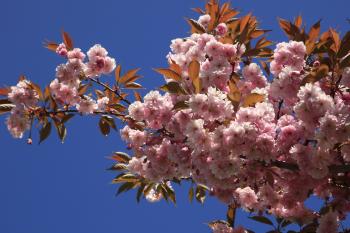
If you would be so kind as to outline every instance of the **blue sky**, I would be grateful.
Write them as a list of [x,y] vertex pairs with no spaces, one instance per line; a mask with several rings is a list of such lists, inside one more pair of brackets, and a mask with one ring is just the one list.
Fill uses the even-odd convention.
[[[124,150],[125,146],[116,132],[105,138],[98,131],[98,119],[93,117],[77,117],[68,124],[68,135],[65,143],[61,144],[55,134],[38,147],[36,142],[31,146],[26,145],[25,140],[15,140],[8,134],[4,123],[0,124],[0,232],[9,233],[58,233],[151,232],[167,233],[184,232],[198,233],[210,231],[204,223],[225,217],[226,207],[214,199],[209,199],[204,206],[188,203],[186,184],[178,193],[178,203],[176,207],[164,202],[150,204],[145,201],[137,205],[133,192],[115,197],[116,186],[109,183],[115,174],[105,170],[112,163],[105,158],[115,151]],[[35,82],[44,86],[54,78],[54,69],[62,60],[41,46],[45,39],[59,41],[61,29],[69,32],[73,38],[76,46],[86,50],[96,43],[101,43],[124,69],[139,67],[144,78],[141,82],[148,90],[160,86],[163,81],[151,68],[167,66],[165,57],[168,52],[171,38],[188,36],[189,28],[183,17],[198,17],[190,8],[205,6],[203,0],[154,0],[114,1],[110,0],[90,1],[47,1],[40,0],[34,1],[2,0],[0,9],[1,45],[1,84],[14,85],[19,75],[24,74]],[[332,26],[344,33],[349,29],[350,24],[346,22],[350,5],[348,0],[331,1],[327,0],[286,0],[282,1],[236,0],[232,4],[247,14],[250,10],[260,19],[262,28],[274,30],[270,34],[270,39],[277,41],[286,39],[278,27],[277,16],[290,20],[301,13],[308,26],[322,18],[322,29]],[[260,232],[265,228],[239,217],[236,223],[248,225]],[[105,76],[104,80],[113,79]],[[4,122],[5,117],[0,118]]]

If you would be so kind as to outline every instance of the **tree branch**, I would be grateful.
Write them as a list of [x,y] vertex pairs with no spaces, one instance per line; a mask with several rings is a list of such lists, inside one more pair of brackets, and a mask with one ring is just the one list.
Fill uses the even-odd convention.
[[122,101],[129,105],[132,103],[126,99],[120,95],[121,94],[117,91],[119,90],[115,90],[111,88],[105,84],[101,82],[97,79],[90,77],[88,79],[102,86],[106,89],[107,89],[117,95],[121,100]]

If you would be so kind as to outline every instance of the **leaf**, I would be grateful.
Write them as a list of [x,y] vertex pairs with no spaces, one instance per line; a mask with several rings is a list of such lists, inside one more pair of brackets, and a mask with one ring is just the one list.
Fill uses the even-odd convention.
[[67,130],[65,126],[63,126],[65,125],[57,121],[53,121],[55,122],[55,124],[57,131],[59,137],[62,143],[63,143],[65,139],[67,134]]
[[267,32],[271,31],[272,30],[267,30],[257,29],[253,31],[250,35],[251,38],[253,39],[257,38],[261,36]]
[[129,190],[134,188],[137,184],[136,184],[132,182],[127,182],[123,184],[119,187],[119,188],[116,195],[118,195]]
[[309,39],[307,40],[312,41],[316,41],[316,40],[318,37],[320,30],[320,24],[321,20],[320,20],[316,22],[311,28],[309,32]]
[[243,107],[255,106],[256,103],[263,102],[265,97],[265,96],[260,94],[254,93],[250,93],[252,94],[247,95],[244,100],[243,103]]
[[114,178],[112,181],[113,185],[115,183],[132,182],[136,182],[140,180],[134,175],[130,173],[125,174],[121,173],[121,174]]
[[117,129],[116,126],[115,122],[113,118],[114,117],[112,117],[108,115],[103,115],[101,118],[102,120],[106,122],[109,126],[115,130]]
[[192,186],[189,190],[188,196],[190,203],[192,203],[194,195],[194,190]]
[[138,101],[142,102],[142,98],[140,94],[136,91],[134,91],[134,96],[136,101]]
[[324,64],[322,64],[317,70],[317,71],[310,72],[306,77],[302,80],[301,85],[305,85],[307,83],[314,83],[325,77],[328,74],[329,70],[328,66]]
[[243,31],[246,27],[251,17],[251,13],[250,13],[245,16],[241,18],[240,23],[240,33],[244,32]]
[[153,69],[157,72],[163,75],[167,78],[172,79],[176,81],[180,82],[182,79],[179,73],[176,72],[170,69],[164,68],[156,68],[158,69]]
[[16,105],[10,104],[3,104],[1,105],[0,106],[0,115],[11,111],[15,106]]
[[236,209],[233,205],[229,205],[226,215],[227,219],[227,223],[228,222],[230,226],[232,226],[234,222],[236,213]]
[[333,29],[328,30],[330,31],[331,36],[334,43],[331,47],[331,48],[336,54],[339,51],[341,43],[340,37],[338,33]]
[[273,226],[273,224],[267,217],[261,216],[251,216],[253,217],[248,217],[251,219],[258,222]]
[[180,101],[175,104],[173,109],[177,110],[184,109],[190,108],[189,107],[189,105],[187,101]]
[[192,60],[189,65],[188,70],[188,72],[189,76],[192,81],[199,78],[200,66],[199,62],[195,60]]
[[302,16],[300,15],[295,19],[295,23],[294,21],[295,27],[296,25],[299,29],[301,27],[302,23]]
[[40,137],[39,144],[45,140],[46,139],[47,139],[51,132],[51,122],[46,122],[48,123],[44,124],[39,133]]
[[119,82],[123,84],[129,83],[127,81],[129,80],[136,75],[136,73],[141,69],[139,68],[135,68],[137,69],[133,69],[128,71],[120,78]]
[[131,160],[130,156],[126,153],[122,152],[115,152],[113,156],[110,158],[117,161],[121,163],[128,163],[129,161],[130,160]]
[[127,170],[127,165],[125,164],[117,163],[115,164],[111,167],[108,169],[106,170],[115,170],[120,171]]
[[78,89],[78,95],[80,95],[80,96],[85,94],[88,89],[90,86],[89,84],[82,84]]
[[70,35],[66,32],[62,31],[62,37],[63,41],[66,46],[68,50],[72,50],[74,48],[72,39],[71,39]]
[[119,63],[115,70],[115,79],[118,84],[120,80],[121,70],[121,66]]
[[7,96],[10,91],[10,89],[8,88],[0,88],[0,96]]
[[192,81],[193,86],[195,90],[195,93],[200,93],[202,87],[200,77],[199,79],[200,66],[199,62],[195,60],[194,60],[190,62],[188,70],[189,76]]
[[143,184],[138,188],[137,192],[136,199],[138,203],[139,203],[142,196],[143,192],[145,188],[145,184]]
[[12,102],[7,99],[0,99],[0,105],[7,104],[12,104]]
[[196,21],[192,19],[187,19],[187,21],[191,27],[191,31],[192,33],[196,33],[201,34],[206,32],[205,28],[199,23]]
[[181,87],[179,83],[175,82],[168,82],[168,83],[160,87],[160,89],[166,92],[168,92],[174,94],[185,94],[185,92],[183,88]]
[[40,86],[32,82],[31,81],[29,85],[38,95],[40,100],[44,100],[44,97],[42,92]]
[[125,88],[130,89],[138,89],[142,88],[142,85],[139,84],[134,82],[129,83],[125,84]]
[[270,71],[269,67],[266,62],[261,60],[260,63],[264,70],[268,76],[270,75]]
[[107,136],[110,132],[110,127],[108,123],[101,117],[99,121],[99,126],[101,133],[105,136]]
[[56,52],[58,46],[59,46],[58,44],[54,42],[47,41],[45,42],[44,43],[44,47],[54,52]]
[[202,204],[204,203],[206,196],[205,190],[202,186],[198,185],[197,186],[195,192],[195,196],[197,201]]

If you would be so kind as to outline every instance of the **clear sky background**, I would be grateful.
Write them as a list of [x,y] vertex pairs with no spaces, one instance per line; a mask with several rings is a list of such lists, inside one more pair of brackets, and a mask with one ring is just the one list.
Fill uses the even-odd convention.
[[[104,170],[112,164],[106,157],[114,151],[125,150],[125,145],[119,138],[118,132],[104,138],[98,131],[98,117],[77,117],[68,123],[68,135],[65,143],[61,144],[54,133],[40,147],[36,136],[32,146],[26,145],[26,140],[15,140],[7,133],[3,115],[0,120],[0,233],[136,233],[140,232],[167,233],[189,232],[194,233],[210,232],[205,223],[215,219],[224,219],[226,207],[213,198],[209,198],[205,205],[191,204],[187,201],[187,185],[179,189],[177,207],[163,202],[152,204],[144,201],[137,205],[134,193],[129,193],[114,197],[117,186],[109,184],[115,173]],[[160,86],[163,81],[160,75],[153,72],[151,68],[167,66],[165,56],[169,51],[170,39],[188,36],[189,27],[183,17],[198,17],[190,8],[205,6],[203,0],[134,0],[124,1],[118,0],[80,1],[64,0],[56,1],[40,0],[34,1],[2,0],[0,9],[1,47],[0,65],[1,75],[0,84],[15,85],[19,75],[24,74],[37,83],[43,86],[54,79],[54,68],[64,61],[41,46],[45,39],[60,41],[60,32],[63,28],[71,34],[76,45],[85,51],[96,43],[101,43],[124,69],[139,67],[144,78],[141,82],[148,90]],[[350,0],[282,0],[234,0],[233,5],[246,13],[252,11],[261,22],[262,28],[274,30],[270,34],[270,40],[279,41],[287,39],[278,28],[276,17],[291,19],[301,13],[308,26],[323,18],[322,29],[332,26],[344,33],[349,29],[350,24],[345,20],[349,16]],[[248,226],[258,232],[263,232],[263,226],[241,218],[241,212],[236,223]],[[112,79],[112,75],[103,79]]]

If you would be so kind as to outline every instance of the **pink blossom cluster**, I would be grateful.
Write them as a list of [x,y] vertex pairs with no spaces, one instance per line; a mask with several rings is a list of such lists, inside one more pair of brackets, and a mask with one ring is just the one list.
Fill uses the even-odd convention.
[[30,81],[24,79],[19,81],[17,85],[11,87],[11,91],[8,94],[8,98],[14,105],[11,111],[11,113],[7,120],[7,127],[12,136],[16,138],[22,138],[24,133],[30,126],[30,118],[28,110],[34,108],[38,102],[39,98],[37,92],[33,89],[31,85],[32,85]]
[[[224,202],[237,204],[249,211],[258,211],[268,210],[271,214],[294,221],[309,223],[318,216],[304,205],[305,200],[312,194],[325,199],[332,197],[330,203],[333,207],[335,217],[322,217],[336,222],[343,219],[350,210],[349,191],[330,184],[330,179],[340,174],[332,172],[330,167],[350,161],[350,146],[347,142],[350,138],[350,104],[346,96],[346,89],[339,89],[344,92],[333,95],[321,82],[302,84],[305,73],[305,45],[301,42],[292,41],[278,44],[271,63],[271,69],[276,78],[269,83],[258,65],[254,63],[243,66],[241,78],[236,83],[242,99],[236,112],[227,96],[229,90],[228,81],[233,71],[238,72],[240,65],[240,54],[238,45],[228,45],[220,43],[214,35],[200,34],[193,34],[190,38],[173,40],[171,46],[172,53],[168,55],[169,62],[176,62],[181,68],[184,79],[180,84],[190,93],[194,93],[187,72],[190,61],[196,59],[200,64],[200,78],[204,84],[201,92],[197,94],[162,94],[153,91],[146,95],[143,102],[137,101],[129,106],[129,115],[134,121],[143,124],[144,130],[136,128],[131,124],[121,130],[123,138],[134,151],[135,155],[128,165],[129,171],[156,182],[170,180],[174,178],[191,178],[196,182],[208,186],[212,194]],[[244,107],[242,102],[250,93],[258,93],[265,96],[264,100],[252,107]],[[181,101],[188,103],[188,107],[179,109],[173,108]],[[288,169],[275,165],[281,162],[294,165]],[[205,26],[209,16],[202,16],[198,21]],[[213,232],[232,232],[224,230],[224,226]],[[346,67],[343,73],[345,78],[350,72]],[[343,86],[349,85],[343,80]],[[323,232],[321,223],[319,232]],[[333,149],[340,145],[339,150]]]
[[[109,101],[109,97],[102,97],[96,100],[90,96],[79,94],[79,91],[82,85],[82,80],[88,78],[110,73],[115,67],[115,60],[107,55],[109,53],[100,45],[94,45],[87,53],[89,59],[88,63],[84,63],[85,55],[80,48],[75,48],[71,50],[67,49],[64,43],[57,46],[56,52],[67,59],[67,62],[56,67],[56,78],[49,84],[50,93],[57,103],[66,107],[75,107],[80,113],[87,114],[91,114],[95,111],[104,111],[108,105]],[[21,138],[24,132],[30,128],[30,111],[38,107],[39,96],[32,84],[27,80],[20,80],[16,86],[12,86],[11,90],[8,94],[8,100],[15,105],[7,121],[7,126],[12,135],[17,138]]]
[[171,53],[169,53],[167,57],[170,62],[174,62],[180,66],[182,70],[182,75],[185,79],[183,86],[187,89],[191,90],[192,88],[191,81],[188,76],[188,66],[191,61],[195,59],[200,63],[200,74],[199,74],[202,84],[203,91],[204,90],[211,86],[219,88],[220,90],[224,90],[232,72],[240,69],[239,63],[240,57],[245,51],[245,46],[237,44],[225,44],[219,41],[217,37],[204,33],[202,34],[193,34],[189,37],[184,39],[180,38],[172,40],[171,49]]
[[210,225],[211,228],[213,233],[246,233],[249,231],[246,231],[243,227],[239,226],[240,227],[233,228],[229,226],[225,223],[219,222],[215,222]]
[[98,44],[89,49],[87,55],[89,60],[86,64],[84,61],[86,55],[82,52],[80,48],[75,48],[65,53],[64,54],[65,48],[64,44],[60,44],[56,51],[57,53],[66,57],[68,61],[64,64],[59,65],[56,69],[56,79],[51,82],[50,89],[56,101],[63,105],[70,106],[75,106],[80,113],[87,114],[91,114],[96,110],[104,111],[109,101],[108,97],[102,97],[101,99],[95,100],[89,96],[84,95],[84,96],[79,95],[79,90],[82,80],[87,77],[93,77],[112,72],[115,67],[115,60],[108,56],[107,50]]

